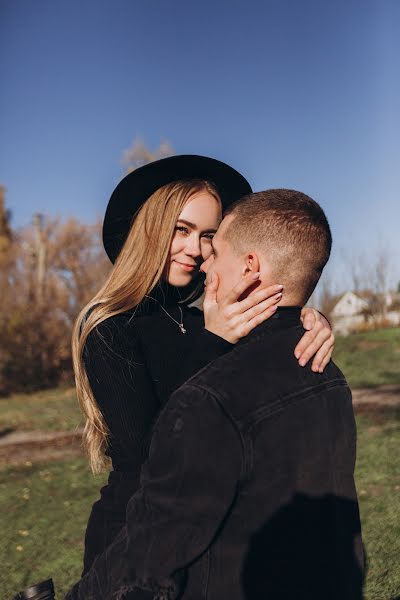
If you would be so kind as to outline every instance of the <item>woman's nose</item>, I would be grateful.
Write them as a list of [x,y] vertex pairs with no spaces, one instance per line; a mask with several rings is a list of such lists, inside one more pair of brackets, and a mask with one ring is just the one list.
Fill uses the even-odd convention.
[[185,250],[186,254],[187,254],[193,257],[196,257],[201,255],[201,251],[200,240],[197,236],[191,236],[187,241],[187,246],[186,244]]

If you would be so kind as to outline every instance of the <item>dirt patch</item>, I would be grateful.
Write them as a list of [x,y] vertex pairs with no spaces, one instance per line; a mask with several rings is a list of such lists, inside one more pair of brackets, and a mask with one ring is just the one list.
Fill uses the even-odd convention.
[[17,465],[32,464],[36,462],[46,462],[83,455],[82,440],[82,430],[78,430],[74,432],[67,432],[13,431],[8,433],[0,438],[0,468],[4,468]]
[[[11,466],[53,461],[84,455],[82,444],[82,437],[83,429],[72,432],[16,431],[9,429],[0,431],[0,468]],[[366,388],[353,390],[353,403],[356,414],[372,414],[376,425],[383,424],[387,419],[387,413],[400,408],[400,385],[385,385],[374,388]]]
[[358,390],[353,390],[353,402],[355,409],[364,405],[375,406],[378,411],[382,408],[392,406],[400,406],[400,385],[381,385],[375,388],[366,388]]
[[371,350],[379,348],[385,346],[385,342],[381,341],[375,341],[364,339],[366,340],[362,340],[358,341],[357,346],[357,350]]

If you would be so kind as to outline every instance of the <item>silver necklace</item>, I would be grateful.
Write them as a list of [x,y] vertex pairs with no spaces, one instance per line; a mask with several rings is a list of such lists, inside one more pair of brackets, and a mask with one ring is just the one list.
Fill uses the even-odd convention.
[[178,305],[181,317],[181,322],[179,322],[173,318],[158,300],[150,296],[146,295],[144,296],[157,302],[162,310],[166,313],[169,318],[177,324],[182,334],[185,334],[187,330],[184,326],[183,319],[183,313],[181,307]]

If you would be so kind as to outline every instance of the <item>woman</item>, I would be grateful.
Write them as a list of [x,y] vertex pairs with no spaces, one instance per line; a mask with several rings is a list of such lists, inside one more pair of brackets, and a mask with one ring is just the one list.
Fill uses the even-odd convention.
[[[124,523],[127,502],[138,487],[141,466],[146,459],[151,427],[172,391],[204,365],[231,349],[232,345],[257,325],[272,315],[282,295],[282,286],[275,285],[240,302],[240,297],[249,286],[258,286],[254,278],[243,280],[221,303],[212,302],[209,290],[204,315],[189,304],[200,297],[204,284],[198,267],[212,253],[211,240],[221,220],[223,211],[232,201],[252,191],[249,184],[237,171],[219,161],[200,156],[176,156],[148,164],[125,177],[113,193],[107,209],[103,232],[104,245],[114,267],[106,283],[79,315],[73,337],[74,366],[79,400],[86,417],[85,440],[93,472],[98,472],[105,464],[106,456],[110,458],[113,466],[108,483],[101,491],[101,498],[93,506],[85,538],[84,573],[89,569],[96,555],[104,550]],[[316,320],[316,324],[295,350],[301,364],[318,349],[313,365],[316,370],[322,369],[330,357],[333,345],[330,329]]]

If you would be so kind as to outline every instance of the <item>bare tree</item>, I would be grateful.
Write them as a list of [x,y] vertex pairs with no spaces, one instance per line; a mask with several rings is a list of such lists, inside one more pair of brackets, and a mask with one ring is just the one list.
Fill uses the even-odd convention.
[[369,306],[364,311],[365,315],[377,322],[379,322],[384,319],[387,311],[387,296],[388,292],[391,266],[391,257],[390,250],[381,243],[377,249],[370,248],[369,253],[364,252],[354,253],[343,252],[342,254],[348,279],[354,292],[359,294],[362,292],[368,300]]
[[385,317],[387,310],[387,295],[389,290],[388,288],[391,266],[390,253],[387,247],[381,246],[375,254],[372,273],[372,285],[374,293],[378,301],[378,308],[381,318]]
[[365,251],[356,252],[352,250],[342,248],[340,251],[340,256],[342,275],[343,281],[347,284],[347,288],[356,293],[359,293],[371,288],[371,265],[370,260]]
[[351,258],[350,256],[349,267],[352,285],[352,289],[356,294],[366,289],[370,286],[370,265],[368,264],[368,260],[364,252],[356,255],[354,253]]
[[33,225],[13,234],[12,256],[13,260],[3,281],[4,268],[0,270],[2,277],[2,301],[0,305],[0,395],[15,391],[38,389],[54,385],[71,376],[71,357],[70,344],[71,326],[78,312],[101,286],[110,269],[110,265],[102,250],[100,222],[94,225],[83,224],[73,219],[64,222],[43,217],[35,220]]
[[72,320],[84,305],[101,287],[110,269],[110,264],[104,252],[101,242],[101,222],[91,225],[83,224],[72,218],[64,223],[58,223],[50,243],[49,252],[51,276],[68,297],[68,307],[65,307],[65,314]]
[[163,158],[174,155],[175,153],[171,144],[167,141],[161,141],[159,147],[152,151],[146,145],[143,139],[136,137],[131,146],[125,150],[123,152],[121,161],[126,170],[126,174],[148,163]]
[[317,308],[329,319],[333,306],[333,301],[335,297],[335,283],[332,271],[332,266],[329,264],[325,269],[317,286],[307,303],[308,306],[313,306]]
[[6,209],[5,202],[5,194],[6,190],[4,186],[0,186],[0,267],[4,267],[8,260],[13,240],[13,232],[11,226],[11,216],[10,211]]
[[44,297],[44,291],[46,268],[47,242],[47,233],[44,229],[44,218],[42,214],[35,214],[33,218],[34,235],[35,245],[36,271],[36,300],[38,304],[42,304]]

